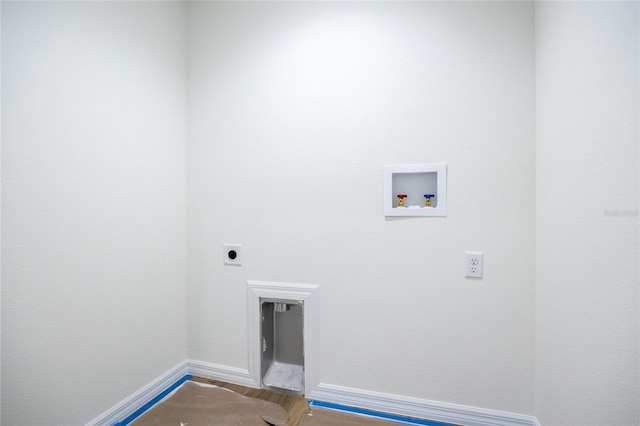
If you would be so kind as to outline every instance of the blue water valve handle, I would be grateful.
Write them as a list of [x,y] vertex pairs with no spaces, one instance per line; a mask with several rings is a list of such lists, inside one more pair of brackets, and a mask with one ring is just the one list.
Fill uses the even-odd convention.
[[431,207],[432,201],[431,203],[431,198],[432,198],[436,195],[432,194],[426,194],[424,195],[425,201],[425,207]]

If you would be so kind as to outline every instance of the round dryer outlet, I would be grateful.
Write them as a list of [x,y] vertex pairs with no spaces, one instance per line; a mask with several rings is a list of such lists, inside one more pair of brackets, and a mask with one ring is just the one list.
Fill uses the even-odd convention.
[[223,256],[224,264],[233,265],[241,265],[242,259],[241,253],[241,249],[242,245],[240,244],[226,244],[226,242],[223,246]]

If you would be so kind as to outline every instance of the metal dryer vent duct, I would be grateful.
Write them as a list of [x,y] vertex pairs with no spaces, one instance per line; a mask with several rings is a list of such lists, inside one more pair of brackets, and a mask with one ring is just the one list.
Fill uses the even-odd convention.
[[275,312],[280,312],[280,313],[288,311],[290,308],[288,304],[286,303],[281,303],[277,302],[279,303],[274,303],[274,308]]

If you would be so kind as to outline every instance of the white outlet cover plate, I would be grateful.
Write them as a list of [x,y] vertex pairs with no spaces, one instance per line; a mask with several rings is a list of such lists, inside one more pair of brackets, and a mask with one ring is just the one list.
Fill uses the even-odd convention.
[[[232,244],[224,243],[223,246],[223,260],[224,264],[231,265],[236,265],[240,266],[242,263],[242,244]],[[235,258],[233,254],[233,253],[235,253]]]
[[483,252],[469,252],[465,252],[465,277],[470,278],[483,278]]

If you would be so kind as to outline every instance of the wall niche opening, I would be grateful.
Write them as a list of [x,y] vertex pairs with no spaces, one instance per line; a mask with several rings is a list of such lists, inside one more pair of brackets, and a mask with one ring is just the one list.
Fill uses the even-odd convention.
[[428,163],[424,164],[384,165],[384,216],[446,216],[447,212],[447,168],[446,163]]
[[317,374],[317,356],[319,333],[319,319],[317,290],[320,286],[313,284],[284,283],[257,281],[248,281],[249,373],[257,387],[299,395],[307,395],[319,385]]
[[263,388],[269,388],[277,390],[285,390],[300,395],[304,395],[304,338],[303,333],[304,303],[301,301],[281,299],[276,300],[272,299],[260,298],[261,312],[261,335],[262,343],[261,366],[261,383]]

